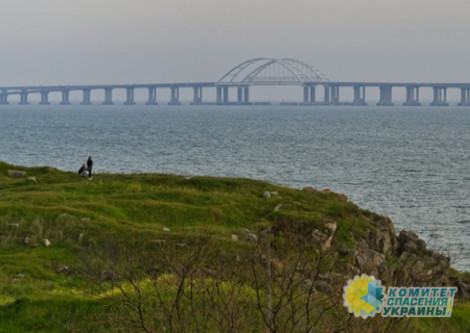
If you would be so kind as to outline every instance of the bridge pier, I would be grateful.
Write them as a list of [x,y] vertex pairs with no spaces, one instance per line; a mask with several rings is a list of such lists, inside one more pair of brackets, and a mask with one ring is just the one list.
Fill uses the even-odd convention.
[[181,104],[179,100],[179,86],[172,86],[171,89],[171,99],[168,105],[179,105]]
[[249,87],[247,86],[238,86],[237,89],[237,104],[242,105],[250,105],[253,103],[250,103],[249,98]]
[[339,86],[330,86],[331,96],[330,104],[333,105],[338,105],[340,104],[339,99]]
[[157,98],[157,88],[155,87],[149,87],[148,90],[148,100],[146,103],[146,105],[158,105]]
[[229,102],[229,87],[225,86],[224,88],[223,86],[223,104],[228,104]]
[[198,86],[194,86],[193,89],[193,100],[191,104],[193,105],[197,105],[202,103],[202,87]]
[[48,98],[49,91],[41,91],[41,100],[39,104],[42,105],[50,105]]
[[447,106],[449,105],[446,100],[447,98],[447,87],[433,87],[434,96],[433,101],[431,104],[433,106]]
[[71,104],[69,98],[70,90],[62,90],[62,100],[60,104],[61,105],[69,105]]
[[376,104],[379,106],[392,106],[394,105],[392,101],[392,86],[381,86],[379,87],[380,91],[380,99],[378,103]]
[[312,105],[316,104],[316,88],[314,85],[310,85],[308,86],[303,86],[303,103],[302,101],[301,105]]
[[102,104],[103,105],[112,105],[114,104],[112,100],[112,94],[113,88],[105,88],[104,90],[105,94],[104,101]]
[[324,87],[324,101],[325,105],[329,105],[331,104],[330,97],[330,87],[326,85],[322,86]]
[[460,106],[470,106],[470,88],[461,88],[461,101],[457,104]]
[[28,92],[26,90],[22,90],[22,92],[20,94],[20,100],[19,104],[22,105],[29,105],[28,98]]
[[405,106],[420,106],[421,104],[419,101],[419,86],[406,86],[406,101],[402,104]]
[[83,94],[83,99],[81,103],[79,104],[84,105],[92,105],[91,98],[91,89],[84,89],[82,90]]
[[354,89],[354,96],[353,105],[358,106],[363,106],[367,105],[366,101],[365,100],[365,86],[359,86],[357,85],[353,87]]
[[0,95],[0,105],[7,105],[9,104],[7,99],[8,97],[7,90],[2,90],[1,94]]
[[125,100],[124,105],[134,105],[136,104],[134,100],[134,90],[136,90],[132,87],[128,87],[127,89],[126,87],[126,102]]

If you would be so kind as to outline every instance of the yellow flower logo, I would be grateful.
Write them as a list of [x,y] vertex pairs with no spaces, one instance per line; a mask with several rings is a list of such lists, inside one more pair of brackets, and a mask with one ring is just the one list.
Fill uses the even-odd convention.
[[357,317],[365,318],[374,316],[376,312],[380,310],[380,308],[383,304],[382,300],[384,296],[383,293],[383,288],[380,281],[376,280],[374,276],[370,276],[363,274],[361,277],[357,276],[352,280],[348,280],[348,285],[344,287],[344,304],[348,309],[349,312],[354,314]]

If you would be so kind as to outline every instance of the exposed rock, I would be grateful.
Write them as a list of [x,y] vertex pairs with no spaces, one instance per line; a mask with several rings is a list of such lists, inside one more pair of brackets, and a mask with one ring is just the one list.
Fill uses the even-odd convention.
[[365,273],[374,275],[378,275],[379,271],[378,272],[378,267],[385,262],[385,255],[373,250],[369,249],[364,251],[358,251],[355,256],[356,261],[361,271]]
[[24,274],[20,273],[15,276],[15,277],[19,279],[23,279],[24,278]]
[[335,222],[331,222],[333,223],[326,223],[325,226],[329,231],[329,235],[328,237],[321,246],[322,250],[324,251],[330,248],[331,246],[331,241],[337,228],[337,223]]
[[77,239],[77,240],[80,244],[83,240],[84,234],[82,233],[80,233]]
[[56,269],[57,272],[60,273],[65,273],[65,274],[69,273],[69,267],[64,265],[65,266],[61,266]]
[[315,281],[314,285],[315,289],[323,293],[328,294],[330,295],[332,292],[332,286],[326,282],[322,281]]
[[29,237],[25,237],[23,241],[24,244],[26,245],[30,244],[31,238]]
[[37,181],[36,177],[32,176],[27,178],[28,180],[33,182],[37,182]]
[[25,171],[13,170],[8,170],[8,175],[13,178],[21,178],[25,177],[26,173]]
[[171,230],[169,228],[165,227],[164,226],[162,230],[165,232],[169,232]]
[[283,204],[282,203],[278,203],[280,204],[276,205],[275,209],[274,207],[274,212],[281,210],[281,209],[283,206]]
[[156,239],[152,240],[152,243],[160,244],[164,244],[165,242],[165,240],[161,239]]
[[188,245],[185,243],[176,243],[175,245],[182,248],[186,247]]
[[43,240],[44,246],[49,247],[51,244],[51,242],[47,239],[45,239]]
[[190,176],[186,176],[182,178],[185,180],[190,180],[194,177]]
[[246,237],[246,241],[247,241],[255,243],[259,240],[258,239],[257,235],[253,233],[247,229],[243,230],[245,231]]
[[368,239],[369,247],[374,250],[383,254],[388,255],[394,253],[398,249],[398,244],[396,236],[396,232],[392,222],[387,218],[382,218],[376,222],[372,222],[376,229],[376,233],[370,233]]
[[421,251],[421,252],[426,251],[426,243],[422,240],[414,233],[408,230],[401,230],[398,239],[400,243],[399,246],[399,250],[402,251],[412,252]]
[[271,198],[271,193],[269,191],[265,191],[263,194],[263,198],[267,198],[265,199]]
[[307,192],[317,192],[313,187],[309,186],[308,187],[304,187],[302,190],[302,191]]
[[235,234],[231,234],[231,237],[232,241],[239,241],[239,236]]
[[337,228],[337,224],[336,222],[332,222],[330,223],[326,223],[324,226],[324,230],[315,229],[312,233],[312,238],[314,242],[319,244],[322,250],[324,251],[330,248],[332,239]]
[[117,279],[116,276],[117,275],[113,272],[108,270],[103,270],[100,275],[101,280],[109,280],[113,281]]
[[325,189],[320,190],[320,192],[329,194],[333,194],[337,196],[340,200],[345,201],[347,202],[349,199],[345,194],[341,193],[334,192],[327,188]]
[[278,196],[279,195],[277,191],[272,191],[269,193],[273,196]]
[[19,228],[20,224],[19,222],[12,222],[14,223],[9,223],[9,227],[10,226],[14,227]]

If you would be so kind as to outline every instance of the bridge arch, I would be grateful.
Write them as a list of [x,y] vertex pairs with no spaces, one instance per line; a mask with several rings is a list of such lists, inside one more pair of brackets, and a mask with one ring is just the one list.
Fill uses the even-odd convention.
[[289,58],[254,58],[243,62],[233,68],[220,78],[217,84],[260,85],[302,85],[312,83],[319,83],[330,82],[330,79],[322,72],[313,66],[295,59]]

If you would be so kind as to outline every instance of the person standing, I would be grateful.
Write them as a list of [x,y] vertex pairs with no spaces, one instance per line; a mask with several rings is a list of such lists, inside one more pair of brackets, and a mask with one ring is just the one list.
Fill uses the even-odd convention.
[[90,181],[92,178],[92,173],[93,161],[91,157],[92,156],[89,156],[87,162],[88,178]]

